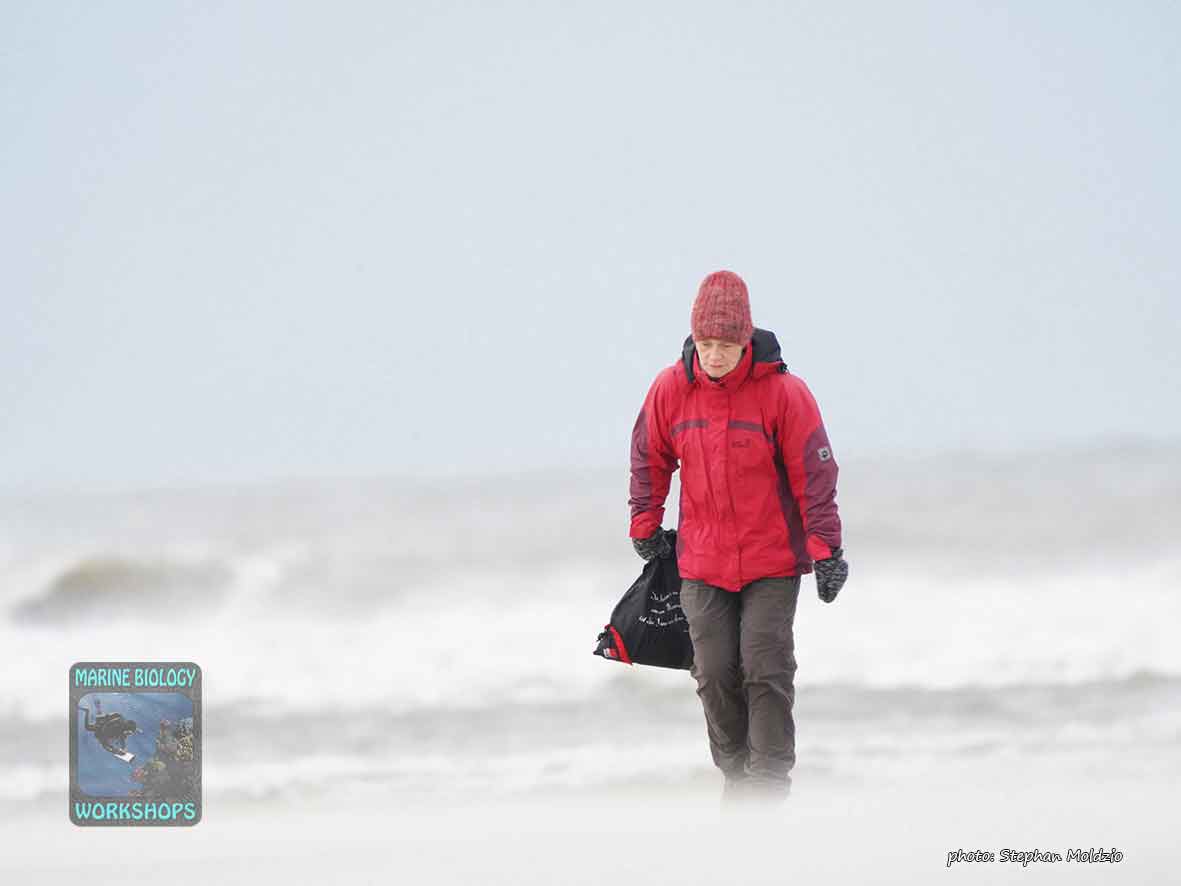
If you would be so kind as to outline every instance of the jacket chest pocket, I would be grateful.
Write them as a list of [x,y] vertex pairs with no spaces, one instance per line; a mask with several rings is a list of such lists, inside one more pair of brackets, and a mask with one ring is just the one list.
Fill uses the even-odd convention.
[[687,460],[692,461],[699,459],[706,452],[705,439],[709,423],[704,419],[689,419],[675,423],[670,430],[670,441],[674,455],[683,463]]
[[741,476],[751,474],[773,474],[775,450],[773,440],[765,433],[760,423],[732,421],[728,429],[727,440],[727,457],[735,474]]

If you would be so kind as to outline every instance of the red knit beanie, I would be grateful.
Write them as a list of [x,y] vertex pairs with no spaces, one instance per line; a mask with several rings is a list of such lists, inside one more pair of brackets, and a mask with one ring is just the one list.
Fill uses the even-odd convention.
[[691,312],[691,331],[694,340],[715,339],[745,345],[751,340],[753,329],[747,288],[743,280],[736,274],[730,271],[723,270],[709,274],[701,284]]

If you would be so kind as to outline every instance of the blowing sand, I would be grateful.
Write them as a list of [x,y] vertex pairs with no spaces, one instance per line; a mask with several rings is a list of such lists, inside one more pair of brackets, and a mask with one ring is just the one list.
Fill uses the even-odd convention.
[[[337,792],[295,805],[282,799],[227,805],[207,796],[203,820],[193,828],[79,828],[67,821],[65,805],[4,821],[0,879],[29,883],[113,883],[150,876],[172,884],[292,883],[563,884],[783,884],[792,882],[843,883],[994,883],[1009,875],[1051,882],[1161,883],[1176,874],[1172,778],[1144,779],[1125,774],[1085,778],[1051,762],[1026,761],[995,772],[992,764],[939,769],[901,784],[867,777],[859,784],[797,780],[792,797],[781,808],[722,812],[714,778],[679,787],[571,790],[497,798],[485,796],[384,796],[377,790]],[[1004,850],[1060,852],[1063,862],[1001,863],[998,856]],[[1123,853],[1119,863],[1065,861],[1069,849],[1101,848]],[[949,851],[993,851],[998,861],[946,864]]]

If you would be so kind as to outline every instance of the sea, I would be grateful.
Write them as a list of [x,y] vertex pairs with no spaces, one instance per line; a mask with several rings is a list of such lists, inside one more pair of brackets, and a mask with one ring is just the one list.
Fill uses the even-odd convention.
[[[593,656],[597,636],[642,565],[628,541],[628,470],[572,467],[567,470],[445,478],[347,478],[100,493],[8,492],[0,500],[0,816],[18,816],[32,804],[66,807],[69,736],[68,670],[77,661],[192,661],[203,671],[203,790],[206,803],[294,805],[354,789],[392,797],[461,791],[498,795],[714,781],[701,706],[688,672],[631,666]],[[931,780],[967,761],[975,773],[1040,760],[1084,780],[1098,773],[1145,779],[1177,778],[1181,764],[1181,445],[1121,441],[1051,450],[842,459],[838,495],[851,577],[834,604],[819,601],[812,576],[804,577],[796,620],[796,783],[844,785]],[[664,525],[676,526],[676,483]]]

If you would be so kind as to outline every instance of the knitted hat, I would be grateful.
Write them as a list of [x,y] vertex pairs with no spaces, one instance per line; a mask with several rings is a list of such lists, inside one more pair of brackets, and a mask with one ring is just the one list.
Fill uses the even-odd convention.
[[701,284],[691,312],[691,331],[694,340],[715,339],[745,345],[751,340],[753,329],[747,288],[743,280],[736,274],[730,271],[723,270],[709,274]]

